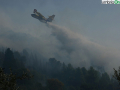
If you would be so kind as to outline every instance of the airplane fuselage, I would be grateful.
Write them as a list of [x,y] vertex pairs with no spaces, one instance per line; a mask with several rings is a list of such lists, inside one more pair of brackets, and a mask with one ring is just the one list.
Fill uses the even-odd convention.
[[35,18],[40,20],[42,22],[47,22],[46,19],[46,18],[40,16],[35,14],[31,14],[31,16]]
[[42,22],[46,23],[47,22],[52,22],[53,18],[54,20],[55,15],[49,16],[49,18],[46,18],[40,13],[36,11],[38,10],[34,9],[33,13],[34,13],[36,14],[31,14],[31,16],[41,21]]

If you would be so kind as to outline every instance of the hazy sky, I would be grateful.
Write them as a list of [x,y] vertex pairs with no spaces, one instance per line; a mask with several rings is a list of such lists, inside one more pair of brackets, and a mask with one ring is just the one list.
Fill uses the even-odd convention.
[[76,29],[75,31],[76,31],[83,34],[91,40],[103,45],[108,46],[106,47],[111,47],[115,48],[120,49],[120,39],[119,35],[120,29],[119,31],[120,25],[119,26],[120,21],[118,17],[119,17],[120,13],[119,9],[120,5],[105,5],[101,4],[101,0],[91,0],[87,1],[83,0],[16,0],[1,0],[0,3],[0,9],[5,12],[11,18],[13,22],[18,23],[26,24],[30,22],[38,22],[32,18],[31,18],[30,14],[32,13],[34,8],[35,8],[46,17],[47,17],[50,15],[54,14],[56,15],[54,23],[58,23],[61,25],[65,26],[69,26],[69,28]]
[[[81,37],[85,37],[87,40],[87,42],[97,43],[93,45],[93,46],[97,44],[98,46],[102,47],[112,50],[119,52],[120,50],[120,19],[119,21],[120,12],[119,7],[120,9],[120,5],[105,5],[101,4],[101,0],[50,0],[0,0],[0,28],[1,32],[0,37],[1,37],[0,41],[2,45],[7,46],[14,47],[17,49],[19,46],[19,49],[28,48],[33,48],[38,50],[38,46],[41,52],[39,53],[44,54],[44,56],[48,58],[56,56],[60,57],[59,58],[70,59],[70,57],[68,58],[67,55],[71,55],[72,58],[77,57],[76,59],[80,58],[78,56],[74,56],[74,54],[78,52],[77,48],[73,48],[74,50],[72,51],[77,51],[73,54],[69,54],[67,51],[65,52],[64,50],[68,50],[67,46],[70,48],[72,47],[68,45],[63,44],[64,38],[60,39],[59,34],[58,37],[56,32],[56,39],[52,33],[52,29],[47,27],[44,23],[42,23],[38,20],[31,17],[32,12],[33,14],[33,9],[37,9],[37,11],[44,15],[46,18],[51,15],[55,13],[55,19],[52,23],[59,26],[64,27],[71,31],[80,35],[80,39]],[[83,44],[83,45],[87,45],[85,47],[81,45],[82,46],[78,50],[82,48],[82,47],[86,48],[88,46],[89,47],[88,52],[93,48],[91,44],[85,43],[87,44]],[[66,39],[67,40],[73,43],[74,43],[74,41],[69,40],[77,37],[73,36],[69,38],[65,37]],[[90,57],[93,57],[95,53],[94,49],[93,52],[90,52],[92,56]],[[80,45],[80,40],[79,42],[75,41],[75,44],[76,44]],[[107,60],[111,57],[105,57],[102,61],[103,61],[107,58]],[[63,31],[62,34],[64,31],[64,29],[58,29]],[[62,49],[61,51],[59,50],[62,45]],[[98,65],[99,62],[94,63]],[[17,45],[13,45],[14,42]],[[70,31],[67,35],[69,36]],[[81,39],[81,40],[85,40],[86,39]],[[103,58],[102,55],[101,53],[101,57]],[[67,48],[65,49],[63,50],[63,48]],[[97,49],[99,53],[99,50]],[[106,55],[109,56],[109,54]],[[72,34],[75,35],[77,34]],[[77,47],[79,46],[74,46]],[[87,60],[88,56],[86,59]],[[118,62],[118,57],[117,60]]]

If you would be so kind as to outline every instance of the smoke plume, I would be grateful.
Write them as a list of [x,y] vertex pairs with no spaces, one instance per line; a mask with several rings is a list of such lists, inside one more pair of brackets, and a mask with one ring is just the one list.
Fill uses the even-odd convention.
[[[48,61],[48,59],[53,57],[62,62],[69,63],[70,63],[76,67],[87,67],[87,68],[92,65],[92,66],[99,67],[104,67],[105,71],[109,72],[113,71],[113,68],[115,68],[119,66],[120,65],[119,60],[120,59],[119,52],[111,48],[108,48],[98,44],[89,40],[81,34],[80,33],[76,33],[73,31],[65,27],[60,26],[52,23],[47,23],[47,28],[45,24],[38,21],[37,20],[27,16],[23,18],[22,19],[21,14],[17,14],[17,16],[16,16],[20,22],[17,22],[11,19],[14,19],[8,15],[4,11],[0,10],[1,14],[0,15],[0,45],[5,47],[9,47],[14,49],[20,51],[24,49],[28,49],[32,51],[37,52],[37,54],[47,59]],[[26,23],[22,22],[24,21],[25,18]],[[21,22],[20,20],[21,18]]]
[[[104,67],[106,71],[110,72],[110,71],[114,69],[111,69],[119,65],[119,58],[120,60],[119,54],[118,52],[112,49],[110,49],[106,47],[100,45],[96,43],[90,41],[80,34],[75,33],[68,29],[64,27],[61,27],[57,25],[50,23],[48,23],[48,27],[52,28],[52,35],[56,37],[60,42],[61,43],[61,47],[59,49],[61,54],[58,54],[62,56],[60,57],[67,57],[67,61],[71,63],[75,66],[80,66],[80,67],[84,66],[86,67],[93,66],[100,67]],[[65,59],[64,61],[66,61]]]

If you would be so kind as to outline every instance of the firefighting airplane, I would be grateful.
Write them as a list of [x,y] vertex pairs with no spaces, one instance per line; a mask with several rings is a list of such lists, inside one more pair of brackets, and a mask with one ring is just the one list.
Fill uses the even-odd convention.
[[40,21],[45,23],[50,22],[52,22],[53,18],[54,20],[55,15],[49,16],[49,18],[46,18],[40,13],[36,11],[38,10],[34,9],[33,13],[35,13],[30,15],[35,18],[40,20]]

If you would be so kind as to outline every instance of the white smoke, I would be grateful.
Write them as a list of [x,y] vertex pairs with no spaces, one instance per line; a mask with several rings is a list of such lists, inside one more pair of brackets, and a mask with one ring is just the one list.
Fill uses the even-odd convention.
[[[106,71],[111,72],[113,69],[114,68],[119,66],[120,64],[119,60],[120,58],[119,53],[114,50],[108,48],[100,45],[96,43],[92,42],[88,40],[83,36],[81,34],[75,33],[68,29],[64,27],[61,27],[57,25],[50,23],[48,23],[48,26],[52,28],[52,35],[54,35],[61,43],[60,52],[63,53],[64,50],[64,54],[65,54],[67,58],[68,56],[68,62],[72,63],[74,66],[78,66],[82,67],[83,66],[88,67],[92,65],[102,67],[104,67]],[[60,56],[63,57],[62,55]]]
[[[1,11],[0,18],[0,45],[12,48],[16,50],[21,50],[25,48],[28,48],[37,52],[42,56],[48,59],[52,57],[56,58],[56,59],[62,61],[60,62],[70,63],[76,67],[83,67],[83,66],[87,67],[92,66],[90,65],[104,67],[106,71],[111,72],[109,71],[113,71],[113,68],[119,67],[120,63],[119,61],[120,57],[119,55],[120,53],[110,48],[105,47],[91,41],[87,39],[82,35],[78,33],[75,33],[69,29],[66,28],[61,26],[56,25],[52,23],[48,23],[47,25],[48,27],[45,26],[44,23],[38,22],[40,21],[35,20],[36,23],[35,24],[33,20],[35,19],[31,19],[31,15],[29,19],[25,20],[28,23],[21,24],[17,23],[10,19],[14,19],[8,16],[4,11],[0,10]],[[21,18],[18,21],[22,18],[21,23],[25,19],[19,16],[18,15],[16,16]],[[33,21],[33,22],[29,22],[32,21]]]

